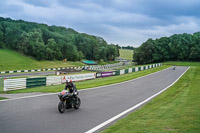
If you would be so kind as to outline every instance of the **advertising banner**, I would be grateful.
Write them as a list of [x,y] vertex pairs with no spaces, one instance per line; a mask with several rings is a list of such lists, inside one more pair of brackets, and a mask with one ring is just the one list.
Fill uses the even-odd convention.
[[101,72],[101,77],[106,77],[113,76],[113,72]]
[[65,75],[67,76],[62,76],[61,78],[61,82],[64,83],[66,82],[66,79],[71,79],[73,81],[78,81],[83,80],[92,79],[96,78],[96,73],[88,73],[90,74],[86,74],[72,75],[67,75],[69,76]]

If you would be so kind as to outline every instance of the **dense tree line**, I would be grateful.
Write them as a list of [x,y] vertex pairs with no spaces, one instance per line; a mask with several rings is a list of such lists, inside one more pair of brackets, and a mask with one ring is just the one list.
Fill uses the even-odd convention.
[[132,46],[123,46],[120,48],[125,49],[134,50],[134,47]]
[[175,34],[169,37],[164,37],[155,40],[149,39],[145,42],[138,48],[134,50],[134,57],[133,57],[135,61],[141,64],[146,63],[156,62],[169,61],[200,61],[200,32],[197,32],[193,34],[185,34],[187,33],[181,34]]
[[4,18],[0,17],[0,48],[8,48],[13,49],[23,54],[31,56],[39,60],[62,60],[66,58],[68,60],[75,61],[83,59],[96,60],[102,60],[106,61],[115,59],[119,54],[118,46],[112,44],[108,45],[106,41],[103,38],[82,33],[79,33],[74,30],[70,28],[61,27],[55,26],[49,26],[45,24],[40,24],[31,22],[27,22],[22,20],[13,20],[9,18]]

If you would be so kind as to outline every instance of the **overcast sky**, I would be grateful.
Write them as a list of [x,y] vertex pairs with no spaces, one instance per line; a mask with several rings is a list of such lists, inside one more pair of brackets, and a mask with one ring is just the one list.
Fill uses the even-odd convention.
[[121,46],[131,45],[136,47],[140,45],[144,42],[149,38],[153,38],[154,39],[179,33],[192,33],[200,31],[200,0],[0,0],[0,17],[9,17],[13,19],[20,19],[33,22],[44,23],[50,25],[63,26],[67,28],[71,28],[79,32],[84,33],[90,34],[102,37],[109,43],[119,44]]

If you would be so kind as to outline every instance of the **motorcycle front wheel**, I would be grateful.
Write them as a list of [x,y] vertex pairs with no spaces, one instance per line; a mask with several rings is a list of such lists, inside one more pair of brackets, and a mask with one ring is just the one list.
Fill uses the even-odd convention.
[[65,111],[65,102],[64,101],[60,101],[58,105],[58,109],[60,113],[64,113]]
[[76,104],[74,108],[77,109],[80,107],[81,101],[79,97],[77,97]]

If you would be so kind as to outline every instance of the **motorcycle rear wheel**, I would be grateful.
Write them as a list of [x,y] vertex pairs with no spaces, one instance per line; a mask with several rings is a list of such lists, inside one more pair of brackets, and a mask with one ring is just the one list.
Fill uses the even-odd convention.
[[58,105],[58,109],[60,113],[64,113],[65,111],[65,102],[64,101],[60,101]]

